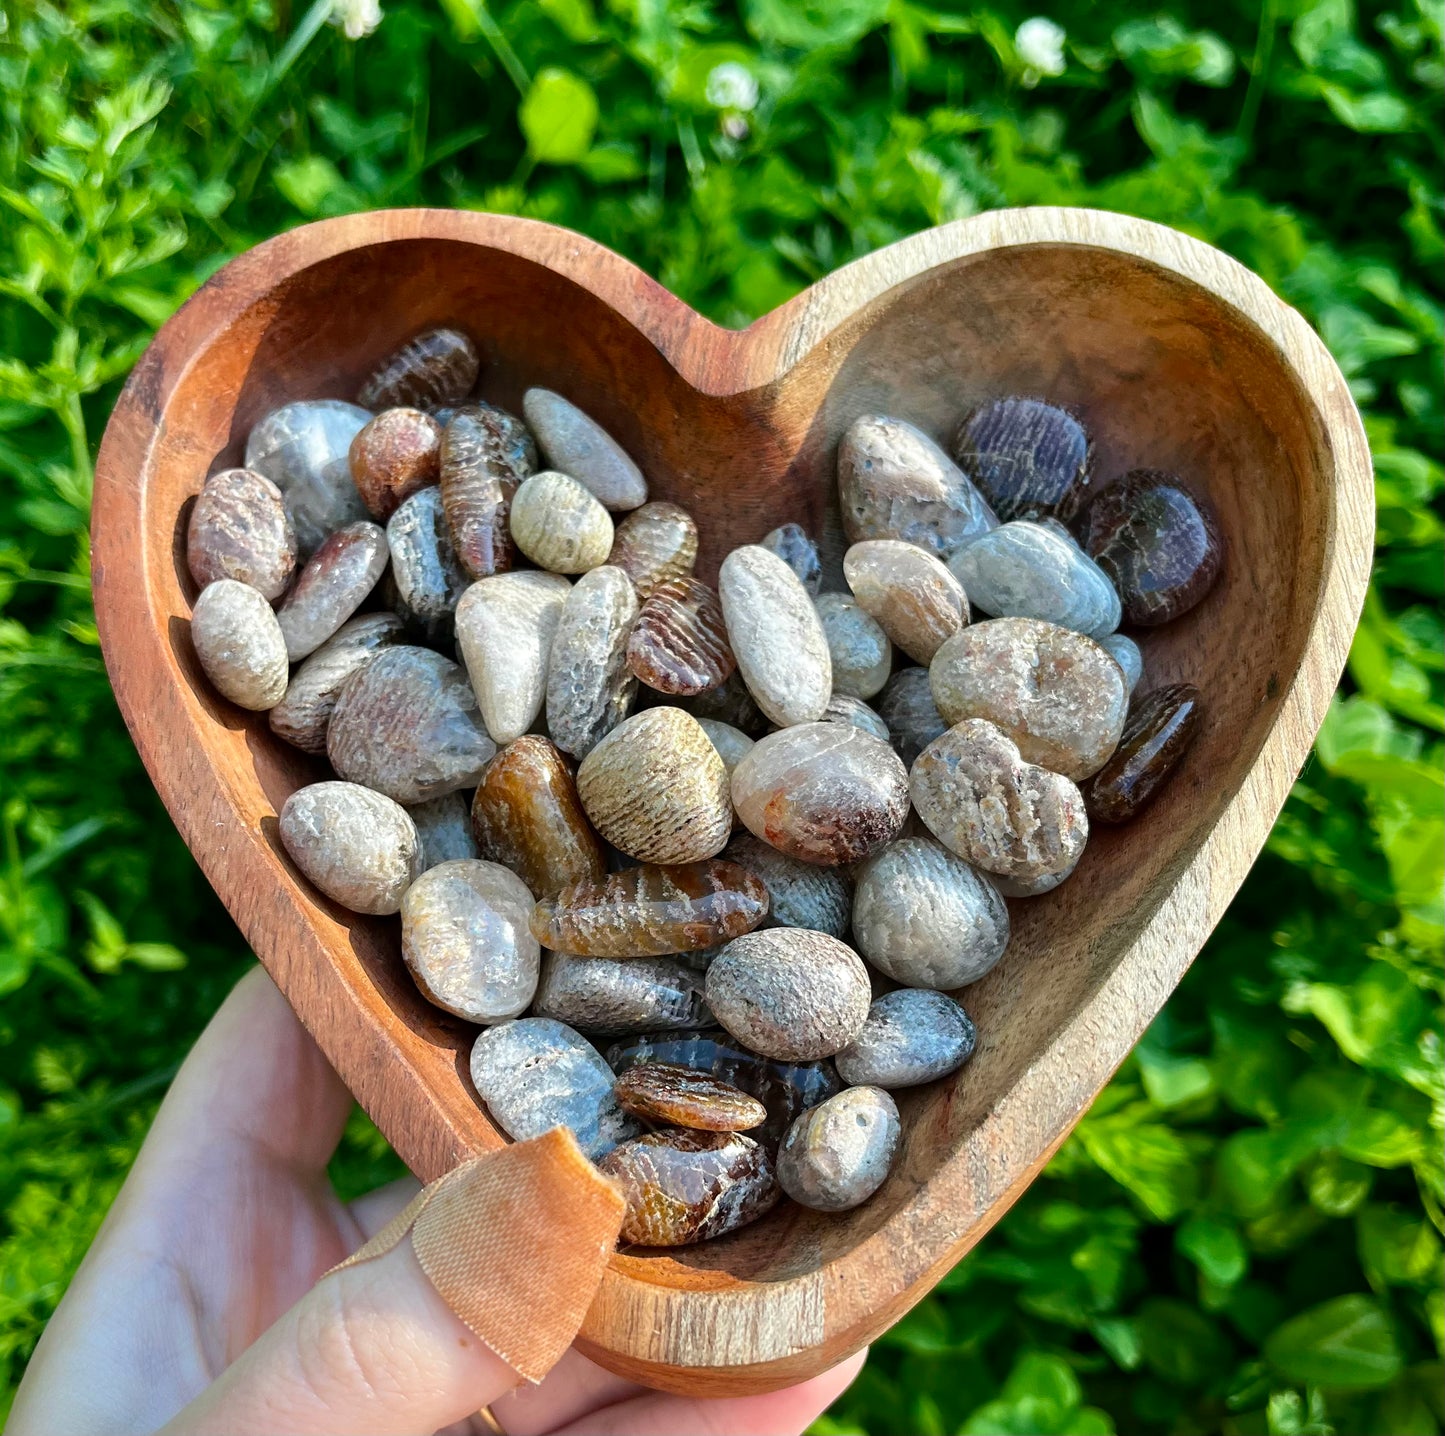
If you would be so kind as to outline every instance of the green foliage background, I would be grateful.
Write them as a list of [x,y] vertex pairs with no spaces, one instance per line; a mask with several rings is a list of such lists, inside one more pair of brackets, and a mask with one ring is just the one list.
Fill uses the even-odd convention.
[[[1006,203],[1092,204],[1178,225],[1240,257],[1321,329],[1365,411],[1377,469],[1379,565],[1343,691],[1256,871],[1162,1017],[1029,1194],[985,1243],[877,1347],[866,1374],[817,1429],[829,1433],[1427,1433],[1442,1429],[1442,810],[1442,81],[1441,0],[1167,0],[1152,14],[1121,0],[1057,0],[1060,56],[1009,0],[497,0],[389,1],[378,33],[354,42],[326,23],[331,0],[290,12],[283,0],[6,0],[0,8],[0,1088],[0,1370],[11,1385],[116,1190],[175,1063],[249,958],[152,794],[110,699],[90,611],[86,535],[93,451],[119,384],[159,323],[228,256],[298,221],[372,206],[429,203],[525,213],[576,227],[623,251],[708,315],[742,324],[846,260],[922,227]],[[336,1165],[352,1190],[388,1173],[395,1158],[359,1119]]]

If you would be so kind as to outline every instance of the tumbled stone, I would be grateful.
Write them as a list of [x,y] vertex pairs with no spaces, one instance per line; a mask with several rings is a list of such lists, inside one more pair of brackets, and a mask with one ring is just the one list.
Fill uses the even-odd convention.
[[1074,862],[1061,871],[1032,878],[1013,878],[995,874],[989,876],[998,891],[1005,897],[1025,898],[1039,896],[1056,888],[1071,876],[1077,865],[1077,857]]
[[609,510],[633,510],[647,501],[647,484],[637,464],[601,426],[561,395],[536,387],[524,393],[523,412],[542,452],[551,466],[581,483]]
[[311,654],[293,673],[284,697],[268,714],[269,727],[280,737],[306,752],[318,755],[325,753],[328,724],[341,692],[354,674],[366,665],[381,648],[401,643],[404,637],[403,623],[396,615],[389,614],[362,614],[347,621],[328,641]]
[[470,1074],[475,1088],[496,1123],[513,1139],[521,1142],[563,1125],[573,1133],[585,1154],[596,1161],[641,1132],[641,1124],[621,1109],[614,1092],[614,1076],[601,1054],[574,1029],[551,1018],[526,1017],[487,1028],[477,1039],[470,1056]]
[[510,570],[516,557],[509,524],[510,504],[519,484],[533,472],[534,464],[513,430],[513,417],[486,405],[468,405],[458,410],[444,429],[441,446],[439,484],[453,546],[465,571],[477,580]]
[[917,662],[927,664],[940,646],[969,622],[969,601],[957,578],[938,559],[911,544],[890,540],[855,543],[844,556],[844,575],[860,607],[873,616],[896,645]]
[[285,640],[275,614],[265,597],[254,587],[231,579],[218,579],[201,590],[193,609],[190,629],[192,642],[204,673],[220,694],[240,707],[252,711],[265,711],[279,703],[287,691],[288,669]]
[[620,1240],[642,1246],[667,1247],[687,1245],[729,1233],[757,1219],[771,1209],[781,1197],[771,1157],[765,1148],[741,1133],[672,1129],[650,1133],[619,1146],[598,1164],[602,1172],[619,1183],[627,1204]]
[[851,725],[884,742],[891,742],[891,735],[887,725],[878,713],[860,699],[836,692],[830,699],[819,722]]
[[571,769],[556,747],[544,736],[526,734],[506,746],[485,766],[472,803],[471,820],[480,855],[514,870],[538,899],[551,897],[574,883],[600,882],[606,870],[603,851],[582,810]]
[[351,474],[371,516],[384,523],[403,501],[419,490],[437,483],[440,470],[441,426],[432,417],[414,408],[390,408],[376,415],[355,436],[348,451]]
[[628,715],[636,693],[636,680],[627,663],[629,637],[639,610],[634,586],[620,568],[604,565],[582,576],[566,596],[549,658],[545,700],[548,732],[559,748],[578,759]]
[[835,1212],[852,1209],[868,1199],[886,1180],[899,1147],[901,1124],[896,1104],[886,1091],[874,1086],[853,1086],[797,1117],[777,1155],[778,1180],[784,1192],[802,1205],[817,1210]]
[[718,596],[708,585],[686,576],[662,581],[655,586],[641,608],[627,645],[627,664],[636,678],[653,690],[675,696],[691,696],[720,686],[737,666],[729,641]]
[[731,788],[736,813],[755,836],[794,857],[819,865],[835,865],[857,861],[896,837],[908,813],[908,772],[888,745],[850,724],[814,723],[784,729],[760,740],[734,771]]
[[401,903],[402,957],[418,986],[431,1003],[468,1021],[488,1025],[518,1016],[527,1009],[538,987],[541,952],[529,926],[532,896],[520,878],[497,863],[463,859],[431,866],[409,887]]
[[761,711],[781,727],[818,720],[833,690],[828,642],[816,608],[794,571],[776,554],[755,544],[734,549],[720,566],[719,589],[727,632],[741,675]]
[[867,1015],[871,992],[867,970],[858,955],[842,942],[822,932],[780,927],[753,932],[731,940],[706,971],[706,997],[718,1021],[733,1037],[761,1055],[789,1061],[812,1061],[838,1053],[857,1035]]
[[888,977],[908,987],[950,990],[976,981],[993,968],[1003,955],[1010,937],[1009,911],[993,883],[962,859],[930,839],[909,837],[897,840],[869,859],[859,870],[852,908],[853,937],[859,952]]
[[635,1035],[666,1028],[686,1029],[708,1027],[714,1020],[704,1001],[702,976],[671,957],[616,959],[547,953],[532,1010],[535,1016],[551,1017],[593,1037],[617,1037]]
[[851,544],[867,540],[901,540],[946,560],[963,542],[998,525],[993,509],[967,476],[930,437],[909,422],[870,414],[856,420],[844,434],[838,449],[838,489],[845,531]]
[[865,1023],[850,1044],[835,1058],[840,1077],[851,1086],[869,1085],[890,1090],[934,1081],[959,1069],[973,1053],[977,1042],[974,1024],[959,1004],[942,992],[904,987],[884,995],[872,1003]]
[[444,640],[452,631],[456,606],[470,581],[452,545],[439,486],[425,487],[402,502],[387,522],[386,531],[391,557],[391,569],[401,610],[431,641]]
[[732,840],[725,852],[728,859],[755,875],[765,885],[769,901],[766,925],[809,929],[842,939],[848,931],[852,890],[847,879],[838,869],[821,867],[792,858],[751,835],[742,835]]
[[913,764],[909,785],[913,804],[924,824],[949,849],[986,872],[1026,879],[1064,872],[1075,865],[1088,837],[1088,824],[1081,792],[1069,779],[1024,761],[1009,736],[984,719],[967,719],[951,728],[927,748]]
[[545,698],[552,646],[571,587],[566,577],[542,572],[522,571],[481,578],[466,590],[456,608],[455,625],[459,647],[489,732],[499,744],[509,743],[527,731],[539,715]]
[[689,863],[714,856],[726,845],[733,824],[727,769],[696,720],[676,707],[658,707],[625,719],[591,750],[578,768],[577,789],[584,810],[599,835],[621,851],[644,862],[667,864]]
[[326,781],[300,788],[287,799],[279,816],[278,829],[283,847],[304,876],[328,898],[355,912],[382,915],[398,912],[406,889],[421,875],[420,843],[414,824],[404,808],[386,796],[351,782]]
[[545,471],[526,478],[512,497],[509,520],[512,539],[518,549],[541,569],[564,574],[581,574],[606,562],[614,540],[613,522],[605,507],[581,484],[563,473]]
[[478,858],[479,852],[472,831],[467,801],[462,793],[455,791],[424,802],[407,806],[407,810],[416,827],[421,844],[423,869],[428,870],[443,863]]
[[471,687],[459,666],[430,650],[405,644],[382,649],[345,687],[335,705],[327,732],[327,754],[338,776],[377,790],[403,804],[419,803],[452,791],[475,786],[497,749],[483,725]]
[[818,595],[822,581],[822,567],[818,546],[803,527],[796,523],[788,523],[771,530],[761,541],[761,546],[776,554],[796,575],[810,596]]
[[1088,793],[1089,812],[1095,820],[1111,824],[1128,822],[1153,800],[1197,735],[1200,719],[1201,696],[1198,689],[1189,684],[1175,684],[1151,691],[1139,699],[1131,709],[1116,753],[1094,778]]
[[698,722],[723,761],[729,780],[738,763],[754,745],[754,740],[729,724],[706,718],[697,718]]
[[[1010,397],[983,404],[963,421],[955,438],[953,451],[958,463],[1004,521],[1052,515],[1067,524],[1090,497],[1094,458],[1093,445],[1079,421],[1064,409],[1034,398]],[[965,581],[971,600],[975,596]]]
[[949,726],[938,712],[932,693],[929,670],[923,667],[910,667],[897,671],[883,692],[878,705],[880,716],[887,725],[893,745],[905,765],[910,767],[921,751],[943,733]]
[[634,585],[640,600],[645,600],[660,582],[692,575],[697,555],[699,538],[698,527],[689,512],[674,504],[653,500],[630,513],[616,526],[613,546],[606,563],[622,568]]
[[1027,618],[1002,618],[974,625],[955,636],[938,653],[930,669],[933,694],[939,711],[951,725],[967,718],[987,719],[1010,737],[1024,759],[1079,782],[1101,768],[1117,746],[1127,710],[1127,689],[1121,668],[1097,642],[1069,629]]
[[489,444],[500,461],[518,482],[539,469],[539,454],[535,440],[523,419],[500,406],[478,399],[473,399],[452,412],[450,418],[464,412],[486,429]]
[[699,719],[709,718],[726,723],[750,737],[756,737],[768,730],[768,720],[758,707],[741,676],[736,671],[717,687],[690,697],[678,699],[679,705]]
[[975,607],[992,616],[1033,617],[1098,638],[1118,628],[1122,612],[1118,595],[1105,573],[1074,544],[1032,522],[1009,522],[976,540],[956,554],[950,565]]
[[265,476],[247,469],[235,467],[210,476],[205,482],[192,507],[187,530],[187,562],[192,577],[201,588],[223,577],[250,585],[271,602],[283,595],[289,583],[297,560],[297,539],[280,490]]
[[714,1076],[676,1064],[648,1063],[629,1068],[619,1077],[615,1090],[624,1109],[649,1122],[693,1130],[716,1131],[747,1131],[763,1124],[768,1111],[761,1101],[737,1087]]
[[1136,642],[1122,633],[1115,632],[1096,640],[1118,664],[1124,676],[1127,691],[1131,696],[1143,675],[1143,655]]
[[385,531],[373,523],[362,521],[347,525],[327,537],[304,566],[276,614],[291,662],[305,658],[329,638],[353,615],[381,578],[390,558]]
[[437,327],[418,334],[383,359],[360,388],[358,402],[373,410],[397,406],[431,407],[456,405],[472,390],[480,369],[480,356],[471,338],[456,328]]
[[829,648],[832,671],[833,694],[867,700],[882,689],[892,669],[893,653],[891,641],[880,625],[850,596],[837,593],[820,594],[815,602]]

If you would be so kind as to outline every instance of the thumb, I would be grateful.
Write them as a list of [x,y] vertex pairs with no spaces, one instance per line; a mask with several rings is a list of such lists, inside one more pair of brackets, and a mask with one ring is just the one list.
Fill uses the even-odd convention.
[[406,1210],[349,1261],[327,1275],[164,1429],[171,1436],[268,1436],[280,1430],[300,1436],[362,1436],[366,1433],[430,1432],[473,1414],[525,1380],[538,1381],[570,1346],[598,1287],[619,1231],[624,1203],[615,1189],[584,1156],[569,1131],[558,1129],[466,1163],[423,1190]]

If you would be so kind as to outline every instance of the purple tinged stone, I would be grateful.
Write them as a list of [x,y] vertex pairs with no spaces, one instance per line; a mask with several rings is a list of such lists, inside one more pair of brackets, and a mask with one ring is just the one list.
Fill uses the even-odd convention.
[[962,423],[955,438],[954,453],[962,469],[989,501],[1004,521],[1053,515],[1067,524],[1088,499],[1093,473],[1093,446],[1080,421],[1064,409],[1035,398],[1009,397],[983,404]]

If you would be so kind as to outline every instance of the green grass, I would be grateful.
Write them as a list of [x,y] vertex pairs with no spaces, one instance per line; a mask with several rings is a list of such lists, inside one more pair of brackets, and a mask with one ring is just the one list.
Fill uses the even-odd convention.
[[[89,602],[86,535],[93,451],[120,382],[158,324],[229,255],[302,220],[374,206],[425,203],[523,213],[576,227],[621,250],[710,316],[741,324],[847,260],[918,228],[1005,203],[1088,204],[1162,220],[1219,245],[1253,268],[1323,332],[1365,413],[1377,469],[1379,563],[1343,691],[1257,869],[1164,1014],[1041,1178],[992,1236],[876,1348],[866,1375],[818,1428],[829,1433],[1427,1433],[1442,1429],[1442,824],[1442,260],[1440,0],[1178,3],[1151,15],[1122,0],[1059,3],[1060,65],[1018,7],[887,0],[657,0],[389,3],[378,33],[353,43],[326,22],[328,2],[291,12],[282,0],[7,0],[0,40],[0,1149],[0,1370],[12,1385],[125,1171],[176,1061],[249,958],[150,791],[107,691]],[[336,1163],[342,1185],[357,1190],[395,1162],[360,1120]]]

